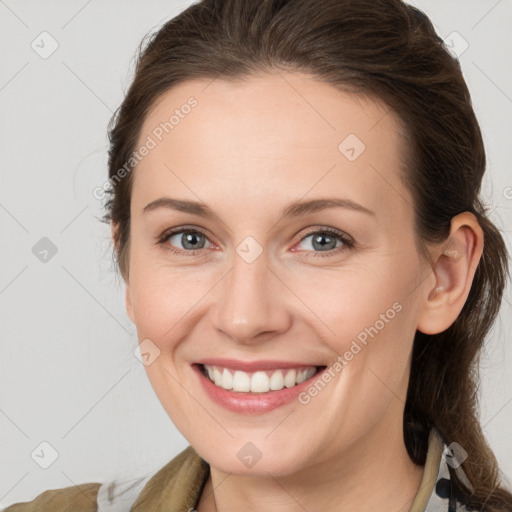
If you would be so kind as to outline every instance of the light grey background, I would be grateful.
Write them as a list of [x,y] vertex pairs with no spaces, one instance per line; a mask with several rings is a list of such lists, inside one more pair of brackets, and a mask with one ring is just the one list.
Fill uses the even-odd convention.
[[[185,8],[190,2],[163,1],[79,0],[68,1],[0,0],[0,105],[1,109],[0,136],[0,341],[0,507],[33,498],[46,489],[141,475],[162,466],[188,444],[171,422],[155,396],[142,365],[131,352],[137,345],[135,330],[125,314],[123,287],[112,268],[108,227],[97,220],[103,210],[91,191],[106,181],[107,121],[120,103],[131,78],[135,50],[144,35]],[[423,0],[415,3],[431,17],[440,35],[454,42],[456,52],[469,45],[460,58],[485,138],[489,164],[483,194],[493,207],[492,218],[504,232],[510,251],[512,222],[512,64],[512,4],[510,0]],[[482,421],[487,438],[509,480],[512,476],[512,327],[509,291],[482,360]],[[42,237],[50,238],[58,252],[43,263],[31,250]],[[47,456],[52,451],[39,444],[46,440],[59,454],[49,469],[43,469],[30,457],[34,450]],[[59,43],[56,51],[45,60],[30,46],[34,40],[39,52],[51,50],[51,39],[39,35],[45,30]]]

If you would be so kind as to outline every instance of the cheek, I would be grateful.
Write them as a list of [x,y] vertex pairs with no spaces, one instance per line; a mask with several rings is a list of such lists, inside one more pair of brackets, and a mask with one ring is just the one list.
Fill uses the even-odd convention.
[[187,335],[192,327],[204,313],[203,309],[206,302],[208,291],[212,289],[219,276],[207,267],[197,269],[184,267],[180,269],[170,267],[163,264],[157,259],[134,249],[132,255],[130,270],[130,293],[134,318],[138,333],[139,340],[149,338],[163,350],[167,351],[177,345],[182,338]]
[[[377,368],[392,380],[400,378],[406,368],[414,334],[416,313],[414,289],[417,283],[417,269],[412,265],[403,266],[400,259],[390,258],[375,258],[371,265],[367,264],[344,269],[313,281],[305,276],[296,276],[294,289],[306,305],[314,312],[316,317],[315,324],[319,326],[319,332],[324,332],[323,342],[333,350],[335,359],[341,356],[346,364],[351,364],[353,372],[356,368]],[[411,253],[409,262],[415,258]]]

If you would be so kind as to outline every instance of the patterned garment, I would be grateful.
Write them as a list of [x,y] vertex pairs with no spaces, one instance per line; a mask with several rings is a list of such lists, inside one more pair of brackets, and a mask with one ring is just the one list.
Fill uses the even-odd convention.
[[452,481],[449,471],[448,462],[454,470],[459,478],[469,489],[473,488],[466,475],[454,454],[454,450],[449,447],[441,438],[437,433],[442,443],[442,454],[439,465],[435,486],[425,509],[425,512],[480,512],[476,509],[467,507],[459,502],[456,497],[457,493],[452,487]]

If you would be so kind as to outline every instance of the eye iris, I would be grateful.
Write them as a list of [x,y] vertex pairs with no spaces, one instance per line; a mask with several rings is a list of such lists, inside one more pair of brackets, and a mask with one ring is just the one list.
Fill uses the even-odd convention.
[[[327,250],[334,249],[336,245],[336,238],[325,233],[321,233],[313,236],[313,247],[316,249],[320,248],[322,250]],[[327,242],[322,242],[322,240],[327,240]],[[318,243],[320,245],[315,245]]]
[[[182,243],[184,248],[195,250],[193,249],[203,248],[204,244],[204,237],[201,233],[193,232],[187,232],[182,234]],[[202,245],[199,241],[199,245],[197,242],[197,238],[202,238]]]

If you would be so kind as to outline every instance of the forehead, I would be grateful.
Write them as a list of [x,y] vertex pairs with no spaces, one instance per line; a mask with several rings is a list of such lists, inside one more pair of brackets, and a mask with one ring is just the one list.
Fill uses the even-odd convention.
[[[400,201],[411,202],[399,179],[403,139],[400,122],[385,104],[361,95],[349,94],[307,75],[287,72],[246,77],[242,80],[193,80],[182,83],[163,94],[155,103],[145,119],[139,138],[138,147],[151,140],[152,148],[136,167],[133,192],[143,201],[167,194],[206,197],[221,199],[228,189],[232,198],[238,197],[242,205],[244,198],[271,194],[275,205],[277,190],[283,204],[310,193],[340,193],[373,209],[385,203],[396,210]],[[252,206],[245,201],[245,208]]]

